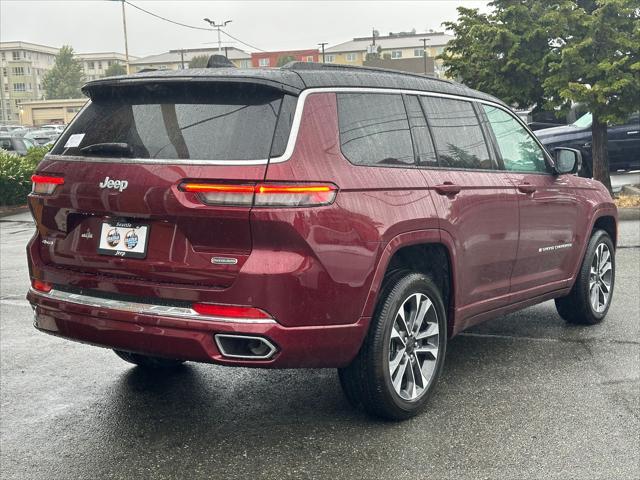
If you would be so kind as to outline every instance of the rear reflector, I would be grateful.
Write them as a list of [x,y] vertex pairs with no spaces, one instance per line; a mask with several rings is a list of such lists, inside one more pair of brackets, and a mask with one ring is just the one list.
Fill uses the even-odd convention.
[[58,185],[64,184],[64,178],[60,177],[52,176],[36,175],[32,175],[31,179],[32,181],[32,192],[40,194],[52,194]]
[[42,281],[37,279],[32,279],[32,285],[33,289],[34,289],[41,292],[47,293],[51,291],[53,287],[53,285],[47,282]]
[[181,190],[188,192],[194,192],[198,194],[202,202],[212,205],[249,206],[274,206],[285,207],[318,206],[331,204],[334,200],[338,189],[334,184],[270,184],[266,183],[258,184],[230,184],[196,183],[187,182],[180,186]]
[[222,305],[202,303],[196,303],[191,306],[193,310],[202,315],[240,319],[271,319],[271,316],[264,311],[257,308],[231,305]]

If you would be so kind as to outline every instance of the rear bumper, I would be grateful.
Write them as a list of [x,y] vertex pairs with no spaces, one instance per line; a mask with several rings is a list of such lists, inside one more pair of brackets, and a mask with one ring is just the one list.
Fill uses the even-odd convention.
[[[114,302],[110,305],[88,301],[76,302],[62,300],[54,296],[31,289],[26,296],[35,311],[34,326],[41,331],[76,341],[109,348],[171,358],[236,366],[275,368],[314,368],[346,366],[356,355],[366,333],[369,318],[362,318],[354,324],[322,326],[286,327],[273,321],[265,322],[244,320],[240,321],[219,320],[214,318],[194,319],[177,312],[158,314],[149,309],[136,308],[137,304],[125,305],[125,302]],[[277,350],[271,358],[264,360],[248,360],[225,357],[218,348],[214,339],[215,334],[233,334],[263,337],[273,344]]]

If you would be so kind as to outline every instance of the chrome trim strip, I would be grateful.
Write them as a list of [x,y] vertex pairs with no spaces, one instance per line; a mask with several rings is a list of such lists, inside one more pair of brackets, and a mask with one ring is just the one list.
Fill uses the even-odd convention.
[[100,308],[105,308],[138,314],[161,316],[191,320],[223,322],[226,323],[249,323],[270,324],[277,322],[272,319],[231,318],[201,315],[190,307],[176,307],[124,301],[71,293],[52,289],[50,292],[46,293],[30,288],[31,292],[43,298],[86,306]]
[[[69,156],[47,154],[46,158],[50,160],[84,162],[107,163],[152,164],[179,165],[184,166],[192,165],[245,166],[266,165],[270,163],[281,163],[289,160],[293,153],[298,135],[306,98],[313,93],[383,93],[417,95],[456,99],[477,102],[497,107],[511,114],[533,137],[540,146],[544,147],[534,134],[532,134],[527,125],[507,107],[496,102],[469,96],[416,90],[366,87],[319,87],[303,90],[299,95],[290,133],[285,151],[281,156],[268,159],[244,160],[194,160],[182,161],[175,159],[113,158],[97,157]],[[74,119],[79,118],[78,113]],[[90,103],[88,101],[84,108]],[[71,124],[66,128],[70,128]]]
[[[219,350],[222,355],[229,358],[234,358],[250,360],[265,360],[270,358],[277,352],[277,348],[265,337],[243,335],[225,334],[217,334],[213,336]],[[225,351],[219,340],[220,337],[227,338],[257,340],[267,345],[270,350],[266,355],[240,355],[230,354]]]

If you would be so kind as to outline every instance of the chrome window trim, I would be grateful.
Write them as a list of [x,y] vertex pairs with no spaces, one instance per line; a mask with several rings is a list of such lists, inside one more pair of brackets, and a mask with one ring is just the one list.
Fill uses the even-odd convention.
[[146,303],[109,299],[87,295],[77,294],[53,289],[47,293],[30,288],[30,292],[46,299],[58,301],[96,308],[104,308],[137,314],[158,316],[201,321],[211,321],[229,323],[241,323],[245,324],[249,323],[270,324],[277,323],[272,319],[232,318],[202,315],[189,307],[176,307],[150,304]]
[[[55,155],[47,154],[45,158],[51,160],[85,162],[106,163],[157,164],[187,166],[191,165],[232,166],[245,166],[266,165],[272,163],[280,163],[290,160],[296,144],[305,103],[308,96],[317,93],[366,93],[419,95],[462,100],[490,105],[499,108],[514,117],[526,130],[543,150],[548,153],[546,149],[525,123],[507,107],[496,102],[475,97],[457,94],[450,94],[417,90],[374,87],[316,87],[303,90],[299,95],[286,148],[282,155],[268,159],[242,160],[197,160],[181,161],[177,159],[113,158]],[[71,126],[79,116],[80,111],[67,128]],[[90,101],[85,104],[84,109],[89,105]],[[548,160],[552,161],[552,157],[548,156]]]

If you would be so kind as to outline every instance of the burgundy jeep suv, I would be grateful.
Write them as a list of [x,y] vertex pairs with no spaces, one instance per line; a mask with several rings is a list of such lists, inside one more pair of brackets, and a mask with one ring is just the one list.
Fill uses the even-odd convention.
[[571,323],[598,324],[610,307],[614,283],[617,211],[608,192],[600,183],[573,175],[581,161],[579,151],[557,148],[552,158],[507,105],[492,97],[448,81],[390,71],[292,63],[284,68],[245,70],[227,68],[153,72],[91,81],[82,90],[91,99],[37,168],[29,201],[38,229],[27,247],[32,288],[27,295],[35,310],[35,328],[51,334],[112,349],[125,360],[144,367],[172,367],[188,360],[234,366],[277,368],[338,367],[341,384],[350,402],[377,416],[401,420],[421,411],[442,370],[448,338],[486,319],[555,298],[559,315]]

